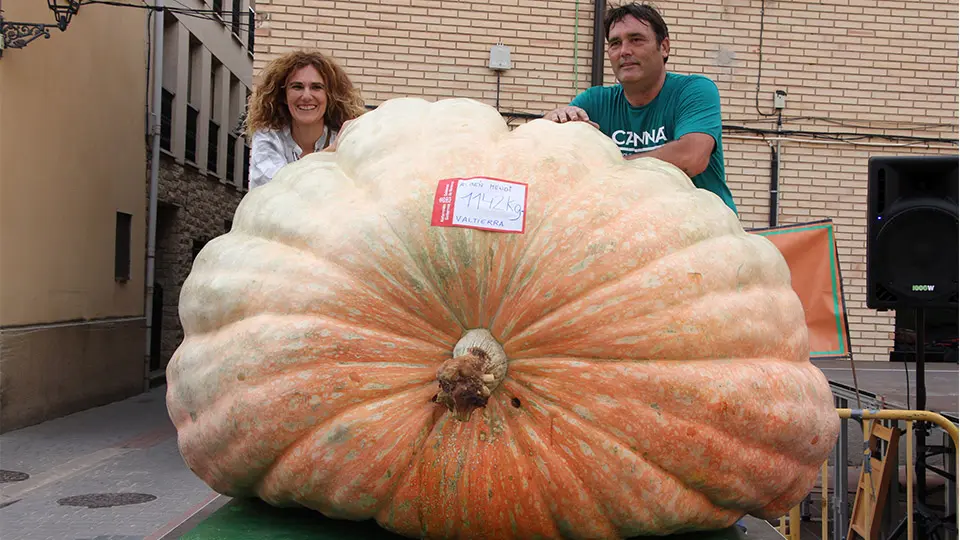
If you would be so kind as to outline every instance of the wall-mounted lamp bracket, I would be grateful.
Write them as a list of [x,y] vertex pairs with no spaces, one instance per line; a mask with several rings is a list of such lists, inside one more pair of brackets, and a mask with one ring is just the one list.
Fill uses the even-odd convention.
[[55,24],[6,21],[0,10],[0,58],[5,49],[21,49],[31,42],[41,37],[50,39],[50,29],[55,28],[65,31],[71,20],[73,15],[77,14],[81,4],[81,0],[47,0],[48,7],[54,14]]

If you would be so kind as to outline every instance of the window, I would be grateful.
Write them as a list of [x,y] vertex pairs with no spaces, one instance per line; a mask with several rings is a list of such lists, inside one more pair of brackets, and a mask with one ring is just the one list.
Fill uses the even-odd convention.
[[216,58],[212,58],[211,64],[210,81],[209,112],[210,118],[209,122],[208,139],[207,169],[209,173],[218,174],[219,143],[221,118],[222,91],[220,82],[220,74],[222,70],[222,65]]
[[238,176],[236,154],[235,156],[238,136],[242,134],[241,115],[244,104],[240,101],[243,95],[243,89],[245,88],[237,77],[231,74],[229,79],[230,83],[230,87],[229,120],[231,124],[231,128],[228,132],[226,153],[227,157],[227,168],[225,175],[228,182],[236,185]]
[[115,253],[115,280],[124,282],[130,280],[131,270],[131,233],[132,215],[121,212],[116,212]]
[[161,118],[161,140],[160,142],[161,148],[167,151],[171,151],[172,122],[174,94],[164,88],[162,91]]
[[217,174],[218,170],[218,157],[219,135],[219,125],[214,120],[210,120],[209,125],[208,148],[207,170],[211,173]]
[[223,0],[213,0],[213,10],[218,17],[222,20],[223,16]]
[[247,48],[250,55],[254,55],[255,33],[255,13],[253,9],[250,9],[248,14],[247,43]]
[[185,160],[194,164],[197,164],[197,133],[199,112],[194,106],[187,104],[186,133]]
[[227,135],[227,147],[226,151],[227,159],[227,166],[226,177],[227,181],[233,183],[235,180],[235,151],[237,138],[233,133]]
[[232,6],[231,29],[234,35],[235,35],[239,38],[241,34],[241,6],[242,0],[232,0]]
[[243,163],[242,180],[242,190],[249,190],[249,171],[250,151],[250,147],[245,144],[244,147]]

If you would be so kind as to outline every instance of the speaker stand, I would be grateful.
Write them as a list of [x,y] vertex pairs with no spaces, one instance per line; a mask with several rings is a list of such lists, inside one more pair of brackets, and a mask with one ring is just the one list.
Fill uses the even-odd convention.
[[[916,403],[915,410],[926,410],[925,367],[925,312],[923,307],[917,307],[915,313],[916,335],[917,337],[915,367],[916,393]],[[915,433],[917,438],[916,447],[917,452],[916,467],[916,476],[918,501],[921,505],[925,505],[926,499],[926,446],[927,428],[925,423],[921,422],[916,425]]]
[[[951,516],[941,517],[933,510],[924,505],[914,504],[914,514],[915,538],[919,540],[946,540],[951,533],[955,536],[957,531],[950,520]],[[886,540],[894,540],[903,537],[907,529],[907,519],[905,516]]]
[[[915,468],[916,488],[914,492],[915,501],[914,508],[914,522],[918,540],[944,539],[938,532],[942,530],[946,532],[955,529],[944,517],[939,516],[926,505],[926,466],[927,450],[926,439],[928,432],[926,422],[917,421],[914,426],[914,430],[916,438],[916,459]],[[924,308],[918,307],[915,312],[916,331],[915,364],[916,398],[914,410],[926,410],[925,367],[925,315]],[[906,516],[898,525],[887,540],[898,538],[905,532],[907,524]]]

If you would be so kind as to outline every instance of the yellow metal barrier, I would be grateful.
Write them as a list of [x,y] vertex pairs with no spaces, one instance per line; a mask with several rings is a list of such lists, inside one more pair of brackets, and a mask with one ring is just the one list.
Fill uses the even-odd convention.
[[[914,474],[913,459],[913,422],[928,422],[939,426],[951,437],[955,450],[960,449],[960,442],[958,442],[958,426],[939,414],[929,411],[884,409],[880,410],[856,410],[847,408],[836,410],[841,419],[895,420],[906,422],[906,441],[907,533],[908,540],[914,539],[913,507],[913,492]],[[800,505],[790,510],[789,517],[781,517],[778,529],[787,540],[800,540]],[[828,472],[827,461],[823,462],[822,469],[821,492],[821,510],[822,540],[829,539],[828,514]],[[960,470],[960,451],[956,451],[955,457],[958,461],[956,470]],[[841,474],[841,467],[838,463],[833,474]],[[960,529],[960,513],[958,513],[957,524]],[[842,431],[840,436],[846,436]]]
[[[884,410],[860,410],[856,416],[866,419],[920,421],[929,422],[935,424],[943,429],[952,439],[955,445],[958,443],[958,426],[939,414],[928,411],[882,409]],[[836,409],[841,419],[849,419],[855,416],[852,409]]]

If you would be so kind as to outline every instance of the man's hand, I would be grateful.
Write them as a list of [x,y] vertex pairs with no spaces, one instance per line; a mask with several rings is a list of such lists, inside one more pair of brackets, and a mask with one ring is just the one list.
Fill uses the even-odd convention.
[[564,106],[553,110],[546,114],[544,118],[551,121],[559,123],[573,122],[580,121],[588,123],[594,127],[599,129],[599,125],[591,120],[585,110],[574,106]]

